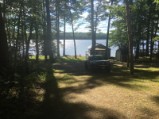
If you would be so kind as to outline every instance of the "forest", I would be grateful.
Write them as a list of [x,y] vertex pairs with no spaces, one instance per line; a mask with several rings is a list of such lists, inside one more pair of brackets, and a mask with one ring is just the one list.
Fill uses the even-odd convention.
[[[90,111],[97,110],[96,106],[87,105],[82,102],[80,103],[84,106],[67,101],[74,97],[64,96],[73,91],[72,95],[92,88],[96,86],[101,86],[100,81],[89,81],[95,78],[108,79],[108,84],[116,85],[121,87],[134,89],[132,85],[136,86],[139,84],[130,81],[134,78],[150,79],[152,81],[154,78],[157,83],[159,78],[157,73],[159,64],[159,0],[0,0],[0,73],[0,119],[29,119],[44,118],[49,119],[53,118],[60,119],[77,119],[80,114],[82,119],[96,119],[91,112],[89,116],[82,110],[85,110]],[[82,85],[82,90],[78,87],[75,88],[74,80],[86,73],[82,68],[84,60],[83,56],[78,58],[76,49],[77,45],[75,40],[80,39],[87,39],[88,37],[92,42],[92,53],[95,53],[96,39],[105,39],[107,49],[111,46],[117,46],[121,56],[121,61],[114,61],[114,67],[112,73],[99,75],[87,74],[93,78],[88,79],[85,85],[79,84],[82,82],[78,81],[78,85]],[[74,45],[74,57],[65,57],[65,43],[66,39],[73,39]],[[129,113],[126,117],[121,115],[113,109],[106,109],[107,115],[101,115],[104,117],[96,117],[99,119],[105,117],[109,119],[116,118],[122,119],[130,116]],[[31,41],[35,43],[36,55],[32,57],[29,54],[29,52]],[[77,31],[83,25],[90,31],[86,32],[82,32],[82,28],[79,33]],[[63,54],[60,54],[60,40],[63,40]],[[154,100],[159,104],[159,96],[154,96]],[[145,69],[141,71],[136,65],[142,65]],[[156,111],[154,118],[155,119],[159,118],[159,113]],[[125,75],[129,82],[125,82],[125,77],[122,77],[118,74]],[[66,84],[67,89],[59,88]],[[67,26],[71,29],[71,33],[67,31]],[[106,30],[102,32],[101,24]],[[145,116],[146,111],[143,115],[148,119],[150,115]],[[41,46],[42,48],[43,55],[40,54]],[[159,85],[153,82],[155,87]],[[87,77],[78,78],[83,80]],[[157,95],[156,87],[154,93]],[[91,109],[89,110],[83,107],[88,107]],[[159,108],[154,106],[154,110]],[[99,108],[101,112],[105,110]],[[124,113],[124,109],[119,111]],[[132,119],[136,117],[132,115]],[[120,62],[120,65],[115,64]],[[107,24],[102,24],[104,22]]]

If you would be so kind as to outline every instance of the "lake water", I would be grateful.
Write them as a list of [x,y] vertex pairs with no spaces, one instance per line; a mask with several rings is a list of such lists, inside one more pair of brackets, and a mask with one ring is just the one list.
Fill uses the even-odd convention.
[[[76,40],[77,54],[78,55],[79,55],[85,56],[86,54],[87,49],[88,51],[88,47],[90,47],[92,43],[92,41],[90,40]],[[74,44],[73,40],[66,40],[65,45],[66,43],[66,50],[65,48],[66,55],[72,55],[73,57],[74,53]],[[111,47],[111,56],[114,57],[115,55],[115,53],[117,49],[117,47]],[[99,43],[105,45],[106,43],[106,41],[104,40],[96,40],[96,43]],[[60,46],[60,54],[63,55],[63,48],[61,44]],[[63,44],[63,40],[59,40],[62,42],[60,43]]]

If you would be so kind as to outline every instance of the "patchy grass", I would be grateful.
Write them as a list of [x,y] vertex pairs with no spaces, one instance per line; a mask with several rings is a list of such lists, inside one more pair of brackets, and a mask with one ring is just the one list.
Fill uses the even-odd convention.
[[61,57],[58,59],[56,60],[59,62],[77,62],[85,60],[85,57],[83,56],[75,58],[72,56],[67,56],[65,57]]
[[[99,72],[87,72],[84,68],[84,64],[83,59],[75,59],[71,57],[67,58],[60,58],[59,62],[52,64],[50,62],[46,62],[40,61],[37,65],[34,61],[31,65],[31,69],[30,74],[24,77],[19,77],[19,83],[8,85],[8,82],[5,84],[9,90],[5,90],[5,93],[0,93],[0,117],[3,119],[13,118],[24,119],[45,119],[43,118],[50,119],[159,119],[159,68],[146,65],[139,65],[139,64],[135,66],[135,73],[133,76],[129,75],[129,71],[125,66],[126,64],[118,62],[114,62],[113,68],[111,73]],[[15,87],[10,88],[12,85]],[[52,65],[54,69],[52,69]]]
[[[55,69],[55,76],[59,84],[59,87],[64,97],[63,97],[66,102],[70,104],[79,105],[84,105],[80,110],[74,106],[70,107],[76,115],[82,118],[91,119],[99,119],[104,118],[109,119],[113,118],[114,119],[142,119],[140,118],[149,119],[158,119],[159,117],[159,82],[158,84],[159,78],[159,67],[148,67],[136,65],[135,69],[135,73],[133,76],[129,75],[129,72],[125,65],[118,62],[114,64],[112,72],[110,74],[102,72],[100,73],[90,73],[84,70],[83,63],[77,62],[71,65],[65,60],[66,65],[62,65],[59,69],[57,73]],[[80,111],[85,109],[85,113]],[[59,72],[60,69],[63,72]],[[78,66],[78,70],[76,69]]]

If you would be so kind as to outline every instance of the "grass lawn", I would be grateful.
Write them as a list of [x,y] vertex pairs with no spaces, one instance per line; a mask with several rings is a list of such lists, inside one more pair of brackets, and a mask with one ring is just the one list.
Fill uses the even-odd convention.
[[41,59],[38,63],[34,62],[35,57],[31,57],[33,58],[30,67],[30,74],[23,77],[18,75],[17,78],[10,83],[5,83],[5,86],[0,88],[1,93],[0,104],[0,118],[5,119],[13,118],[20,119],[159,119],[159,67],[157,67],[146,65],[140,65],[142,64],[135,65],[135,74],[132,76],[130,75],[125,63],[113,61],[113,67],[111,72],[107,73],[103,71],[99,71],[98,73],[86,71],[84,67],[84,57],[79,57],[77,60],[72,57],[67,57],[61,58],[56,60],[57,62],[53,64],[51,62],[43,61],[44,57],[39,58]]
[[141,65],[135,65],[135,74],[132,76],[129,75],[129,70],[121,63],[115,61],[112,72],[108,74],[104,72],[98,73],[90,73],[84,70],[83,62],[68,62],[66,59],[65,62],[54,64],[55,70],[55,76],[58,82],[58,85],[65,101],[70,105],[67,108],[68,112],[70,111],[72,115],[78,119],[137,119],[159,119],[159,67],[152,67]]
[[[45,56],[44,55],[40,55],[39,58],[39,60],[44,60],[45,58]],[[36,58],[36,56],[32,55],[34,56],[30,56],[28,57],[32,60],[35,60]]]

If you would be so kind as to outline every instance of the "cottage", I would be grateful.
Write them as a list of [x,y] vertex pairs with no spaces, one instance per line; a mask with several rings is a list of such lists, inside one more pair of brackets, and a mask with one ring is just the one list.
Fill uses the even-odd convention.
[[[95,54],[93,55],[101,55],[107,57],[105,58],[110,58],[110,48],[105,48],[107,47],[102,44],[96,43],[95,50]],[[92,55],[92,47],[88,48],[88,51],[86,52],[86,56]]]

